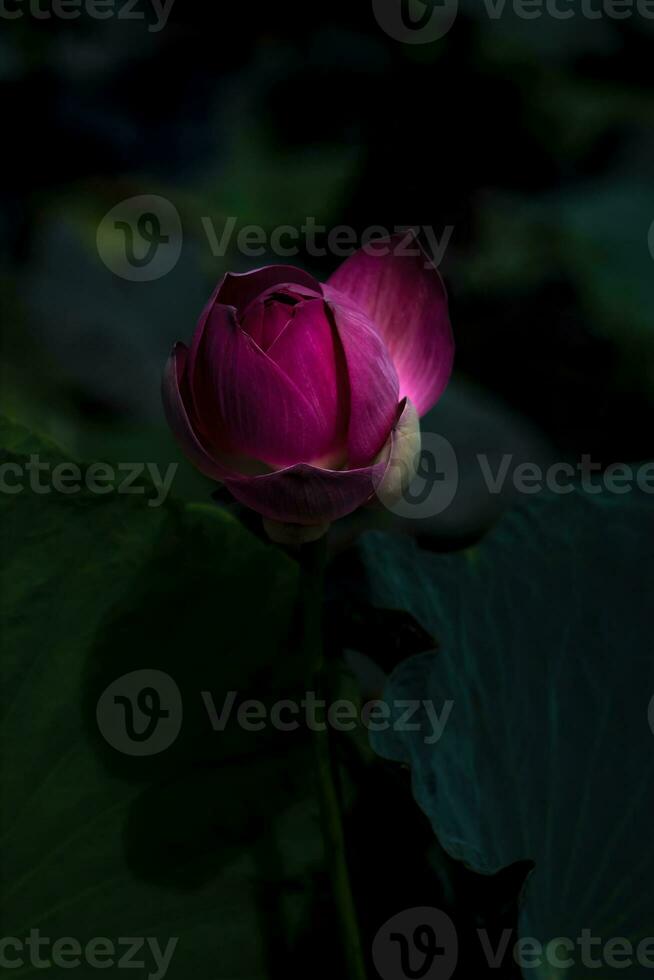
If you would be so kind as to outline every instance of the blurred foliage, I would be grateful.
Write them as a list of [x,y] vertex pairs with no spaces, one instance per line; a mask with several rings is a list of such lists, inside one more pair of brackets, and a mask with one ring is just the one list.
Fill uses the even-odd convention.
[[[300,778],[307,749],[303,742],[277,744],[265,733],[254,738],[234,724],[221,733],[213,732],[200,693],[210,691],[219,710],[228,691],[271,697],[293,689],[288,677],[301,672],[288,649],[297,578],[295,564],[274,548],[261,544],[216,507],[169,503],[157,509],[146,504],[154,496],[41,495],[27,490],[2,497],[3,555],[0,589],[3,669],[2,710],[5,745],[2,762],[3,791],[8,802],[3,819],[3,935],[22,936],[34,927],[51,936],[73,935],[81,944],[97,935],[137,935],[180,939],[168,976],[199,975],[212,960],[225,976],[267,976],[265,938],[276,942],[266,862],[278,861],[278,889],[292,899],[308,886],[322,855],[317,816]],[[182,693],[183,724],[177,740],[162,753],[140,758],[122,754],[100,737],[95,717],[99,696],[111,681],[144,667],[167,672]],[[2,461],[24,466],[32,452],[53,466],[63,456],[23,430],[4,423],[1,428]]]

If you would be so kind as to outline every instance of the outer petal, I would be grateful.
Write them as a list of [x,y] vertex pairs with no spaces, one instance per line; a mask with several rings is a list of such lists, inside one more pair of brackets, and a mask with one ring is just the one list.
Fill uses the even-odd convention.
[[421,449],[421,436],[419,418],[415,408],[409,399],[404,399],[399,408],[399,417],[393,432],[391,453],[387,468],[376,488],[376,495],[384,506],[391,507],[400,499],[416,475]]
[[321,285],[313,276],[301,269],[290,265],[271,265],[244,273],[226,273],[216,288],[206,308],[205,313],[215,302],[233,306],[242,312],[249,303],[262,293],[280,285],[295,284],[305,287],[319,296],[323,295]]
[[303,392],[239,325],[233,308],[216,304],[208,315],[195,362],[192,382],[200,420],[204,427],[211,412],[225,428],[231,446],[240,454],[249,455],[273,465],[283,466],[318,458],[329,448],[332,438],[328,420]]
[[451,374],[454,352],[454,344],[449,318],[446,291],[438,271],[422,249],[413,233],[409,241],[404,234],[391,237],[387,243],[375,242],[375,248],[384,248],[387,254],[375,255],[359,251],[345,261],[328,280],[328,285],[345,294],[358,305],[375,324],[388,346],[400,379],[400,397],[409,396],[421,416],[433,406],[444,390]]
[[232,494],[242,503],[266,517],[277,522],[314,525],[333,521],[355,510],[370,499],[386,468],[386,463],[382,461],[374,465],[356,470],[328,470],[306,464],[300,464],[266,475],[252,478],[226,479],[225,484]]
[[[292,319],[267,351],[268,355],[301,390],[316,412],[322,415],[327,432],[332,434],[324,453],[339,453],[344,456],[349,417],[350,401],[348,373],[338,333],[329,316],[323,300],[313,299],[298,304],[292,311]],[[317,462],[312,458],[307,462]]]
[[181,449],[193,464],[205,475],[215,480],[222,480],[234,475],[234,471],[214,459],[204,448],[193,429],[180,390],[180,383],[187,360],[188,350],[184,344],[176,343],[166,364],[162,386],[162,398],[166,419]]
[[[250,320],[259,299],[263,299],[277,287],[297,286],[302,296],[322,296],[322,285],[309,274],[295,267],[281,265],[265,267],[246,273],[226,273],[216,287],[200,316],[192,341],[188,358],[187,376],[193,411],[206,439],[224,451],[233,451],[220,420],[216,417],[215,406],[212,402],[213,394],[206,391],[207,375],[202,369],[203,365],[199,353],[202,347],[208,321],[217,304],[232,306],[238,311],[239,316],[247,316]],[[255,336],[255,343],[260,339]]]
[[[406,450],[406,441],[397,439],[394,430],[375,462],[369,466],[353,470],[329,470],[303,464],[252,478],[229,478],[223,482],[237,499],[269,520],[306,526],[323,525],[347,515],[372,499],[377,488],[384,485],[385,473],[396,472],[399,466],[398,454],[403,455]],[[395,408],[399,426],[414,428],[410,413],[416,418],[412,406],[406,407],[403,403]]]
[[249,312],[245,315],[240,315],[239,319],[243,330],[250,335],[260,349],[266,352],[292,319],[294,307],[280,302],[271,301],[267,303],[259,302],[250,303]]
[[364,466],[373,460],[387,440],[394,422],[398,400],[399,384],[396,371],[384,342],[367,316],[347,299],[328,286],[324,286],[325,297],[332,312],[343,349],[350,385],[350,417],[347,441],[349,467],[355,468]]

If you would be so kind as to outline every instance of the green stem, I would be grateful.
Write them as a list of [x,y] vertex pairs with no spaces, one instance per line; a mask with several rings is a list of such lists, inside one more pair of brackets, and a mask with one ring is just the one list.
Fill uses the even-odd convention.
[[[367,976],[363,957],[356,910],[349,878],[343,822],[330,743],[329,729],[325,725],[325,731],[314,731],[315,748],[322,822],[326,854],[339,923],[348,980],[366,980]],[[304,650],[312,665],[314,689],[318,700],[325,700],[326,677],[322,618],[324,569],[327,549],[326,536],[315,542],[302,545],[300,558],[301,574],[302,629]]]

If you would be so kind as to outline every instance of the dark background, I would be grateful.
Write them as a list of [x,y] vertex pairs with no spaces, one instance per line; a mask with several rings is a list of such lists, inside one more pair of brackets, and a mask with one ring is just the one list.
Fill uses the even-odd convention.
[[[327,228],[414,225],[453,229],[441,268],[449,289],[457,351],[454,380],[427,427],[445,434],[461,454],[511,451],[528,460],[579,459],[584,452],[603,464],[651,458],[654,385],[654,239],[654,85],[651,67],[654,20],[574,17],[521,20],[508,9],[494,21],[479,0],[462,0],[452,29],[435,43],[406,45],[384,33],[369,2],[321,5],[206,3],[176,0],[166,27],[154,33],[145,20],[39,20],[29,15],[0,23],[0,77],[5,175],[1,188],[2,410],[86,459],[180,461],[174,492],[187,498],[207,499],[213,488],[180,458],[164,422],[158,396],[161,368],[173,340],[190,338],[197,316],[214,283],[227,269],[242,270],[277,260],[269,251],[256,260],[239,254],[234,241],[226,256],[213,256],[201,220],[210,217],[218,234],[231,215],[238,225],[301,226],[309,216]],[[430,830],[413,811],[408,817],[409,783],[395,770],[372,783],[353,820],[360,823],[358,878],[366,936],[395,908],[449,901],[462,936],[477,923],[508,920],[525,869],[516,868],[491,884],[437,858],[454,893],[420,863],[431,844]],[[140,194],[162,195],[178,209],[184,232],[181,256],[171,273],[150,282],[131,282],[111,272],[99,255],[96,240],[102,217],[121,201]],[[408,529],[451,547],[484,529],[498,512],[463,465],[465,497],[459,509]],[[301,252],[291,260],[325,279],[341,259]],[[303,942],[329,944],[329,916]],[[400,635],[379,622],[379,640]]]

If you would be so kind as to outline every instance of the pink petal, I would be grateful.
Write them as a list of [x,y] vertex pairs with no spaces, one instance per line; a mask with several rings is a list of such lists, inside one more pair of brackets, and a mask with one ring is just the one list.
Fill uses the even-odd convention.
[[[279,265],[260,268],[247,273],[226,273],[217,285],[199,318],[190,348],[187,373],[192,405],[196,419],[205,423],[211,416],[211,392],[208,399],[210,410],[208,417],[201,409],[201,403],[207,392],[202,390],[206,383],[206,373],[198,370],[198,353],[201,347],[208,318],[216,303],[233,306],[250,321],[247,332],[252,328],[254,338],[258,343],[257,330],[261,331],[265,348],[263,319],[259,320],[256,311],[259,299],[263,299],[277,289],[284,291],[296,286],[302,296],[322,295],[322,286],[311,275],[296,267]],[[211,439],[225,451],[231,450],[224,434],[206,430],[205,437]],[[213,421],[210,429],[215,430],[216,426]]]
[[255,342],[263,351],[267,352],[269,348],[290,321],[293,315],[293,306],[288,304],[270,299],[265,303],[257,301],[249,306],[249,312],[241,318],[241,324],[244,331],[250,335]]
[[261,476],[225,480],[225,485],[237,499],[269,520],[305,526],[320,525],[334,521],[354,511],[371,500],[380,486],[384,486],[386,473],[396,472],[406,451],[405,435],[408,429],[415,429],[416,417],[414,408],[408,402],[396,406],[396,425],[375,462],[369,466],[352,470],[328,470],[305,464],[301,464]]
[[[391,237],[387,243],[375,242],[375,249],[386,248],[387,255],[372,255],[360,250],[345,261],[328,280],[328,285],[346,295],[358,305],[374,323],[386,342],[400,379],[400,397],[409,397],[421,416],[434,405],[444,390],[451,374],[454,352],[454,344],[449,318],[446,291],[438,271],[423,251],[414,235],[409,239],[404,234]],[[404,250],[417,253],[413,255],[401,254]]]
[[179,343],[174,347],[165,367],[162,389],[163,406],[167,422],[183,452],[196,467],[205,475],[215,480],[221,480],[234,475],[234,472],[213,458],[202,445],[191,424],[180,390],[189,350],[183,344]]
[[350,405],[349,380],[343,352],[336,329],[331,323],[323,300],[314,299],[302,302],[291,311],[292,319],[268,349],[267,354],[300,389],[313,408],[317,415],[321,415],[328,438],[321,455],[338,453],[343,454],[345,449]]
[[238,453],[254,457],[272,465],[284,466],[321,457],[333,437],[323,413],[306,397],[304,393],[238,324],[234,309],[216,303],[208,316],[197,349],[192,381],[200,417],[205,425],[211,413],[226,430],[230,444]]
[[322,286],[313,276],[301,269],[288,265],[271,265],[244,273],[226,273],[216,288],[206,308],[205,313],[215,302],[233,306],[243,312],[247,305],[262,293],[280,285],[296,284],[305,287],[320,297]]
[[327,286],[323,286],[324,293],[334,317],[346,363],[350,387],[350,417],[347,442],[349,467],[355,468],[367,465],[371,462],[386,442],[394,422],[398,400],[399,384],[396,371],[384,342],[367,316],[346,298]]
[[258,477],[241,479],[227,479],[224,484],[238,500],[267,518],[278,522],[305,525],[314,525],[333,521],[355,510],[373,496],[375,487],[383,477],[385,461],[375,465],[356,470],[326,470],[306,464],[301,464]]

